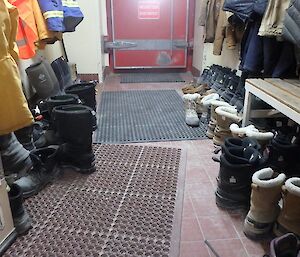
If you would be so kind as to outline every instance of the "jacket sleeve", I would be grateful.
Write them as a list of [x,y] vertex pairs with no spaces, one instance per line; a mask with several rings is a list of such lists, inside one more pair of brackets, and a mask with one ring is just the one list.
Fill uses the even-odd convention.
[[201,1],[200,8],[200,15],[198,21],[198,25],[201,26],[205,26],[206,24],[207,15],[208,9],[209,0],[203,0],[205,1]]
[[235,27],[232,25],[228,23],[227,27],[226,28],[226,40],[227,48],[231,50],[234,50],[236,47],[237,42],[235,34],[236,33],[235,31]]
[[221,55],[224,40],[226,31],[226,27],[228,23],[225,11],[221,10],[219,16],[216,30],[214,43],[213,48],[213,54],[216,55]]

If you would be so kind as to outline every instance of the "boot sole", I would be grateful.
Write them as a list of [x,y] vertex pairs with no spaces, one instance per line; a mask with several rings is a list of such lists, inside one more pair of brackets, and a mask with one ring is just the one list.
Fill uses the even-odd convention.
[[247,210],[249,209],[249,205],[247,204],[232,200],[224,197],[217,191],[215,192],[216,198],[216,204],[219,208],[229,210],[234,210],[238,209]]
[[272,231],[273,223],[269,224],[268,228],[264,229],[262,229],[256,228],[254,224],[248,221],[247,217],[246,216],[244,223],[243,231],[244,233],[249,239],[257,241],[269,238],[271,238],[272,234],[273,234]]
[[91,174],[96,171],[96,167],[86,168],[80,168],[80,167],[69,164],[61,164],[60,167],[62,169],[70,169],[82,174]]
[[212,133],[208,131],[207,130],[206,135],[209,139],[213,139],[214,135],[214,133]]

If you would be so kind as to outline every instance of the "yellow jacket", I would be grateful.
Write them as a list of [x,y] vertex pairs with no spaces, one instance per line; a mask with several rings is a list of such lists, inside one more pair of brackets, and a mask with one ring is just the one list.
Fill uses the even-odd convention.
[[17,25],[18,13],[16,8],[7,2],[7,0],[0,0],[0,77],[0,135],[7,134],[32,124],[33,118],[27,104],[27,102],[23,93],[20,77],[16,61],[18,57],[15,43],[17,30]]

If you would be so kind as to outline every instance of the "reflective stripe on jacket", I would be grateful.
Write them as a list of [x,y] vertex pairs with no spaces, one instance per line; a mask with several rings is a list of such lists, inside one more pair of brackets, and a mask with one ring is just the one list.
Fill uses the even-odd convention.
[[48,29],[52,31],[69,32],[75,31],[76,26],[83,20],[83,15],[80,9],[77,1],[73,0],[38,0],[41,9],[43,13],[43,15],[47,22]]

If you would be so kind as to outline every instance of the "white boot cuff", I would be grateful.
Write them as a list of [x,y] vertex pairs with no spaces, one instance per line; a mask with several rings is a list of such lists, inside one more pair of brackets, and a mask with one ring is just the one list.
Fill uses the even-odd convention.
[[296,196],[300,197],[300,178],[296,177],[294,177],[289,179],[285,182],[285,186],[287,190],[288,191],[293,194],[298,195]]
[[210,103],[214,100],[220,99],[218,98],[220,97],[217,93],[213,93],[213,94],[208,95],[204,97],[201,101],[201,104],[202,102],[203,106],[208,107],[208,106],[212,104]]
[[237,115],[237,109],[233,106],[221,106],[216,108],[216,113],[221,116],[223,116],[227,118],[229,118],[235,121],[236,122],[240,122],[242,118],[241,117]]
[[270,168],[264,168],[254,173],[252,177],[252,182],[257,185],[264,188],[269,188],[282,185],[284,182],[286,178],[285,174],[281,173],[275,178],[272,178],[273,174],[274,176],[274,171]]

